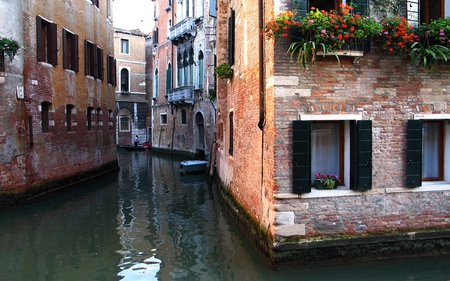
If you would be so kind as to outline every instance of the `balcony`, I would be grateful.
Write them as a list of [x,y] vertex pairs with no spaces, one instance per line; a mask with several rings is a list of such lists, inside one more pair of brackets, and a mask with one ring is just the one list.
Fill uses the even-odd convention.
[[168,101],[172,103],[186,103],[193,104],[194,102],[194,86],[184,86],[177,88],[168,90]]
[[172,42],[172,43],[176,45],[180,42],[182,42],[196,36],[196,29],[195,18],[194,18],[189,17],[184,19],[169,29],[170,33],[169,38]]

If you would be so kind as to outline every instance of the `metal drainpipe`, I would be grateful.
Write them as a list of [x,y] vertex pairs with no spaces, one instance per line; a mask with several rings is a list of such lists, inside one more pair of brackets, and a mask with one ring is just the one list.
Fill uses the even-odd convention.
[[[265,125],[265,107],[264,84],[264,44],[263,46],[264,40],[263,36],[259,36],[259,53],[258,51],[259,59],[259,121],[258,126],[262,132]],[[258,22],[259,30],[262,30],[263,26],[264,16],[263,0],[258,0]]]

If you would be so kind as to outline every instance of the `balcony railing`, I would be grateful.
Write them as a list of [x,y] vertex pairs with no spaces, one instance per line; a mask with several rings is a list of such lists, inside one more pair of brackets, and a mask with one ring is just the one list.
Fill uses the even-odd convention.
[[196,29],[195,18],[193,18],[189,17],[184,19],[180,22],[173,26],[169,29],[170,32],[169,39],[175,43],[179,41],[181,40],[179,39],[193,37],[196,35]]
[[168,90],[168,100],[169,102],[178,103],[188,103],[193,104],[194,102],[194,86],[184,86],[177,88]]

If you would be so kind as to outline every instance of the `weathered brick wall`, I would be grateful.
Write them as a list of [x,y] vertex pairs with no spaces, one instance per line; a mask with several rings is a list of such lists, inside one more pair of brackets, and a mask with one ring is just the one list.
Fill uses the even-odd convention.
[[[13,146],[2,146],[3,150],[14,156],[1,164],[2,178],[0,185],[1,191],[10,191],[17,192],[46,183],[81,174],[110,164],[116,160],[115,131],[115,117],[108,114],[109,110],[115,113],[114,88],[106,82],[106,72],[104,81],[86,76],[84,70],[84,39],[91,41],[103,50],[105,55],[114,53],[112,24],[107,18],[106,1],[102,0],[99,9],[85,1],[74,3],[56,3],[44,5],[42,1],[22,3],[22,13],[17,26],[23,26],[22,50],[19,61],[23,64],[23,83],[18,83],[14,86],[22,84],[24,88],[24,98],[19,100],[12,94],[9,104],[15,113],[11,114],[7,126],[19,129],[15,132],[9,131],[7,137],[0,137],[0,144],[12,137],[16,139]],[[52,65],[37,61],[36,49],[36,15],[39,15],[57,24],[57,65]],[[63,54],[62,31],[64,27],[79,36],[78,44],[79,68],[78,72],[63,69]],[[50,131],[42,134],[41,117],[41,102],[51,102],[49,115]],[[87,129],[87,107],[92,107],[96,110],[101,108],[102,114],[97,115],[103,121],[99,123],[96,115],[92,116],[92,132]],[[68,103],[74,106],[74,113],[72,117],[72,130],[67,132],[65,108]],[[102,68],[106,70],[106,58]]]
[[[218,1],[218,65],[227,61],[227,22],[230,8],[236,9],[236,57],[233,78],[219,81],[217,94],[218,104],[217,138],[218,146],[217,172],[221,181],[254,220],[267,228],[278,242],[288,237],[302,237],[328,235],[363,235],[450,227],[448,212],[449,187],[412,189],[405,188],[406,170],[406,121],[418,113],[449,113],[450,67],[440,65],[436,73],[431,73],[421,67],[415,76],[411,64],[393,55],[379,52],[375,42],[370,53],[365,53],[358,63],[354,63],[352,57],[341,57],[340,66],[334,57],[319,58],[304,71],[296,62],[292,62],[286,52],[291,42],[287,37],[277,41],[264,41],[264,98],[265,124],[263,134],[257,127],[259,114],[257,53],[258,31],[256,20],[258,1],[248,1],[244,4],[233,1]],[[292,194],[292,122],[302,114],[360,115],[363,120],[372,120],[373,130],[373,171],[372,190],[365,192],[345,190],[299,195]],[[273,10],[274,2],[265,2],[265,18],[269,18],[272,11],[282,6],[291,7],[288,0]],[[230,133],[229,112],[234,113],[233,126],[233,155],[229,155]]]

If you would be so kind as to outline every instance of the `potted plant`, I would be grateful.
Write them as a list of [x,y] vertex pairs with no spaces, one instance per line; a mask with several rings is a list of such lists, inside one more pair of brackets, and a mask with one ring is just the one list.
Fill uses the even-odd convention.
[[230,64],[226,63],[223,63],[215,68],[215,71],[219,79],[220,78],[222,79],[227,78],[232,78],[233,74],[233,70]]
[[15,40],[10,38],[8,38],[2,37],[4,38],[0,38],[0,53],[2,53],[8,56],[11,61],[12,61],[15,56],[20,48],[20,47],[19,43]]
[[340,182],[337,175],[333,174],[317,173],[315,174],[316,180],[314,181],[314,185],[316,189],[334,189],[336,188],[338,183]]
[[297,62],[305,68],[307,62],[314,61],[317,52],[321,52],[323,55],[330,54],[335,55],[339,63],[338,51],[345,49],[354,49],[355,44],[349,42],[361,41],[365,38],[381,33],[381,24],[372,18],[358,14],[353,13],[353,7],[342,3],[339,11],[326,11],[317,9],[313,7],[299,22],[294,21],[294,13],[282,12],[264,26],[262,33],[269,39],[274,38],[276,39],[282,36],[288,36],[287,32],[290,28],[300,33],[300,38],[291,44],[288,50],[290,54],[291,58],[296,58]]
[[390,53],[392,53],[404,58],[409,55],[411,51],[411,47],[413,43],[419,41],[419,37],[415,34],[413,26],[409,24],[407,20],[403,17],[398,16],[395,16],[384,19],[382,25],[382,30],[380,40],[380,48]]
[[425,39],[425,41],[429,41],[432,44],[438,44],[446,47],[450,47],[450,16],[445,18],[440,18],[435,20],[431,20],[430,24],[424,24],[419,27],[419,35]]
[[411,47],[411,57],[414,73],[417,74],[417,66],[422,62],[423,65],[429,67],[429,71],[436,71],[437,63],[439,59],[443,60],[445,63],[450,57],[450,49],[445,46],[437,44],[426,46],[419,42],[415,42]]

